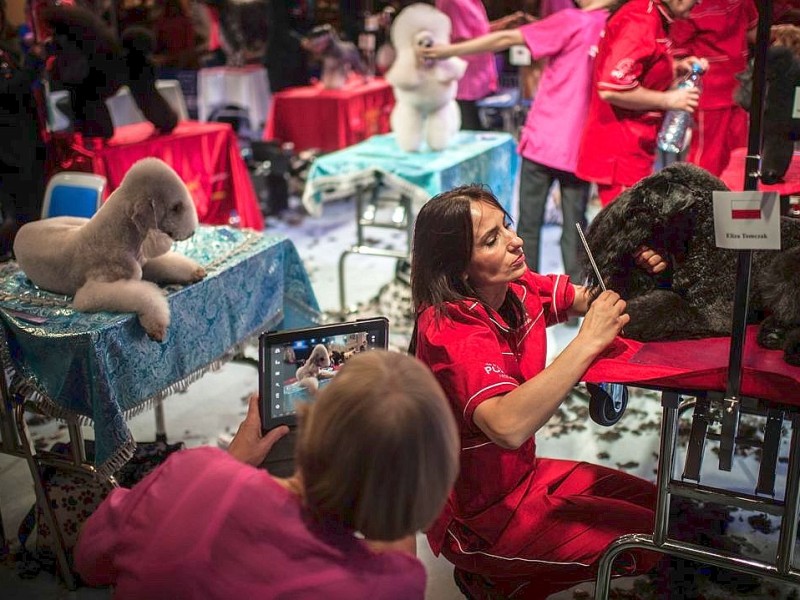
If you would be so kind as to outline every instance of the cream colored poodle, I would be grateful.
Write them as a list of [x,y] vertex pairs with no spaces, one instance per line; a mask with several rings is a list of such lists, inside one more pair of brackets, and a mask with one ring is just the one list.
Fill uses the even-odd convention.
[[34,284],[44,290],[74,296],[72,306],[79,311],[136,312],[145,331],[154,340],[163,341],[170,321],[169,305],[164,292],[156,283],[191,283],[199,281],[207,275],[204,268],[193,260],[170,250],[173,241],[187,239],[194,233],[198,220],[193,200],[184,183],[171,167],[158,158],[146,158],[137,162],[129,169],[120,185],[91,219],[72,217],[56,217],[28,223],[19,229],[14,245],[14,253],[20,267]]
[[319,387],[319,380],[333,377],[333,374],[322,370],[330,367],[330,356],[326,347],[322,344],[317,344],[303,365],[296,370],[296,378],[301,386],[302,386],[312,393],[316,392]]

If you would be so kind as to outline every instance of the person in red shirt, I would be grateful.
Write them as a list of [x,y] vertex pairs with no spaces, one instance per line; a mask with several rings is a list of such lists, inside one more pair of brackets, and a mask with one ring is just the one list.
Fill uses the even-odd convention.
[[704,168],[718,177],[728,165],[732,150],[747,145],[748,125],[747,113],[734,102],[734,92],[739,83],[735,75],[747,69],[748,43],[754,43],[758,12],[753,0],[705,0],[695,7],[687,18],[673,23],[669,33],[674,45],[673,54],[677,57],[690,55],[703,56],[709,62],[709,70],[702,77],[702,90],[694,117],[694,125],[687,160]]
[[89,585],[113,585],[115,599],[253,599],[288,598],[300,600],[369,598],[373,600],[424,600],[425,570],[415,556],[415,533],[429,524],[440,511],[458,471],[458,440],[456,426],[443,392],[427,368],[411,356],[377,350],[355,354],[319,394],[300,421],[295,448],[296,475],[287,479],[273,477],[259,466],[275,442],[289,431],[284,425],[262,436],[258,395],[251,396],[248,413],[227,451],[205,446],[177,452],[130,490],[115,488],[83,526],[75,551],[75,569]]
[[[456,581],[467,597],[485,599],[490,588],[497,597],[540,598],[594,577],[598,561],[608,545],[621,534],[652,532],[655,485],[622,472],[586,463],[536,457],[535,433],[552,416],[588,367],[631,319],[625,312],[626,304],[613,290],[600,293],[595,299],[588,288],[573,285],[567,275],[539,275],[527,268],[521,240],[509,226],[509,217],[491,193],[481,186],[465,186],[437,195],[422,206],[416,220],[413,242],[411,285],[417,320],[410,350],[430,367],[450,401],[461,435],[461,468],[445,509],[426,533],[433,552],[454,563]],[[546,326],[586,314],[577,336],[550,365],[546,366]],[[626,555],[618,574],[632,574],[655,565],[655,556],[637,552]],[[637,263],[656,273],[666,267],[661,257],[647,248],[637,256]]]
[[593,72],[594,92],[590,100],[589,110],[580,145],[576,175],[581,178],[596,183],[602,205],[608,204],[623,190],[653,172],[656,137],[665,111],[672,109],[694,112],[698,104],[700,91],[693,89],[672,88],[675,78],[690,71],[692,63],[699,62],[705,70],[708,62],[693,56],[675,62],[671,56],[668,29],[673,20],[687,16],[697,0],[630,0],[609,18],[604,35],[600,42]]

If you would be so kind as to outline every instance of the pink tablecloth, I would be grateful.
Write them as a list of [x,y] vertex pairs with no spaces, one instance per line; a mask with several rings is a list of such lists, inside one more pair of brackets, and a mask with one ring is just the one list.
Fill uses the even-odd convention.
[[343,88],[334,90],[324,89],[321,84],[286,89],[272,95],[269,114],[263,136],[265,140],[278,140],[282,142],[292,142],[297,150],[316,148],[326,152],[344,148],[377,134],[389,132],[389,117],[394,104],[392,88],[381,77],[364,81],[360,78],[351,78]]
[[144,157],[157,157],[171,165],[187,185],[194,199],[200,222],[207,224],[229,224],[238,212],[239,226],[260,230],[264,229],[264,222],[246,166],[240,154],[236,138],[230,124],[182,121],[171,134],[157,135],[151,123],[145,122],[118,127],[113,138],[88,148],[68,138],[54,139],[57,161],[54,170],[81,170],[103,175],[108,179],[107,194],[118,187],[124,175],[133,163]]

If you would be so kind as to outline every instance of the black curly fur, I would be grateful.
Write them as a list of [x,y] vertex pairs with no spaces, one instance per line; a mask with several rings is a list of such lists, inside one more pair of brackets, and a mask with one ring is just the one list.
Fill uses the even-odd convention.
[[87,9],[77,6],[57,5],[48,7],[42,11],[42,18],[54,31],[55,58],[51,73],[70,93],[75,121],[75,128],[86,136],[109,138],[113,136],[113,125],[105,100],[127,84],[142,113],[163,133],[172,131],[179,121],[176,113],[155,88],[156,72],[149,58],[153,45],[152,34],[140,27],[124,32],[120,41],[102,19]]
[[[688,339],[730,335],[736,277],[736,252],[715,246],[712,193],[716,191],[728,191],[724,183],[701,168],[685,163],[677,163],[643,180],[621,194],[595,217],[585,234],[606,286],[620,293],[627,302],[631,321],[625,328],[626,336],[643,341]],[[767,313],[771,316],[764,322],[759,341],[764,346],[784,349],[786,362],[800,364],[800,298],[796,290],[800,285],[800,220],[783,217],[781,221],[782,251],[755,251],[753,257],[750,308],[753,321]],[[652,275],[635,264],[634,254],[641,245],[658,250],[670,265],[666,275]],[[590,285],[598,284],[585,256],[582,264]]]
[[[763,118],[763,140],[761,168],[761,180],[768,185],[781,182],[790,165],[795,143],[800,137],[800,119],[792,118],[795,90],[800,84],[800,62],[789,48],[781,46],[773,46],[768,49],[766,61],[766,74],[765,106]],[[747,110],[750,110],[753,78],[752,73],[753,65],[752,60],[746,72],[737,75],[741,83],[735,94],[735,101]]]

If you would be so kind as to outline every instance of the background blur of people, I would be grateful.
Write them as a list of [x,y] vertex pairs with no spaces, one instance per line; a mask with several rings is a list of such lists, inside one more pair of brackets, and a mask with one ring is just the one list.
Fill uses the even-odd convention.
[[302,47],[302,38],[309,28],[305,13],[294,9],[296,3],[291,0],[272,0],[269,4],[268,22],[271,30],[267,43],[267,47],[264,59],[264,64],[267,70],[271,92],[275,93],[288,87],[309,85],[310,75],[307,59],[307,54]]
[[22,52],[16,32],[6,20],[6,0],[0,0],[0,209],[2,213],[2,223],[0,227],[0,260],[9,259],[17,229],[24,223],[39,218],[44,194],[45,164],[45,147],[41,137],[36,103],[34,98],[33,87],[38,78],[42,62],[37,56],[38,46],[34,46],[30,54]]
[[153,33],[155,37],[156,45],[153,60],[160,66],[182,69],[195,69],[199,68],[200,49],[198,45],[198,33],[195,28],[195,21],[192,16],[191,0],[164,0],[163,8],[161,14],[153,24]]
[[677,58],[692,55],[705,57],[709,64],[709,71],[702,76],[702,89],[697,110],[694,115],[695,124],[686,161],[700,166],[719,177],[728,164],[732,150],[747,146],[748,124],[748,114],[734,102],[733,94],[738,84],[736,74],[744,71],[747,65],[749,43],[754,43],[758,14],[754,0],[703,0],[692,11],[686,19],[674,21],[668,34],[673,41],[673,53]]
[[[498,75],[494,53],[483,53],[464,57],[468,64],[465,74],[458,83],[457,100],[461,110],[462,130],[483,130],[476,101],[498,91]],[[456,42],[469,40],[493,31],[516,27],[528,21],[529,17],[520,11],[490,22],[482,0],[436,0],[435,6],[449,17],[452,23],[451,42]]]
[[655,157],[656,139],[665,111],[672,109],[694,112],[699,102],[699,90],[673,87],[676,76],[682,76],[690,70],[692,63],[698,62],[704,70],[708,62],[693,56],[675,62],[670,52],[669,27],[675,19],[686,18],[697,0],[630,0],[609,18],[595,61],[593,79],[594,90],[591,97],[589,111],[580,146],[576,173],[579,178],[596,183],[601,203],[607,205],[622,191],[652,173]]

